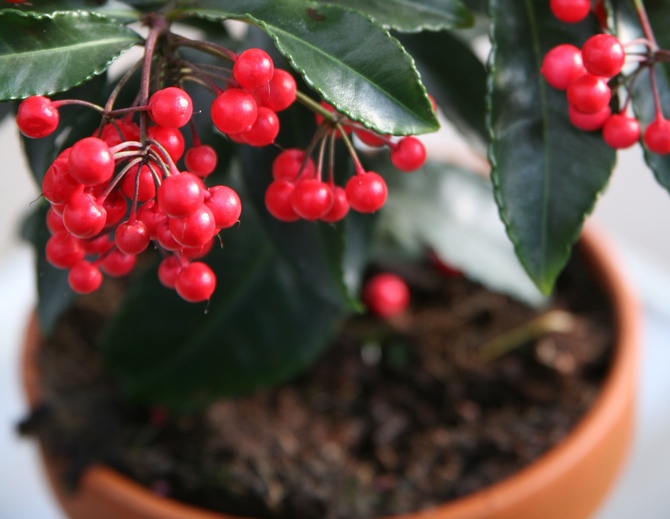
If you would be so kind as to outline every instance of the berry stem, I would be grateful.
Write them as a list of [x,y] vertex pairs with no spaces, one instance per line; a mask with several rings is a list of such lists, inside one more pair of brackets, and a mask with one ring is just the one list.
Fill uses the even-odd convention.
[[653,30],[651,26],[643,0],[633,0],[642,29],[646,39],[648,40],[651,45],[651,49],[655,51],[659,48],[654,35]]
[[356,175],[364,174],[365,170],[361,163],[356,151],[351,140],[343,129],[342,125],[338,122],[336,125],[336,131],[340,132],[342,139],[345,144],[354,163],[355,171]]
[[98,199],[98,202],[101,203],[105,200],[116,187],[117,185],[131,168],[136,165],[140,165],[144,158],[140,156],[138,156],[132,160],[120,171],[114,177],[108,184],[103,192]]
[[104,108],[100,106],[93,103],[78,99],[67,99],[65,100],[58,100],[52,101],[52,105],[56,108],[63,106],[74,105],[87,107],[92,109],[100,113],[105,113]]
[[222,46],[212,42],[195,40],[181,36],[174,39],[174,43],[176,47],[180,47],[180,46],[193,48],[217,57],[221,57],[234,63],[237,58],[237,54],[234,52]]
[[335,174],[335,144],[336,138],[334,133],[331,133],[329,137],[329,154],[328,175],[329,183],[331,184],[331,188],[335,183],[334,172]]

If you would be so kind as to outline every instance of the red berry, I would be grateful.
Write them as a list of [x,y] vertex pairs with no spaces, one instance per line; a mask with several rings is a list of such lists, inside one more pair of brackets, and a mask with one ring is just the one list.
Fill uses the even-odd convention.
[[229,88],[218,96],[212,103],[210,115],[215,126],[222,132],[226,134],[237,134],[246,131],[251,128],[257,117],[258,109],[256,102],[251,94],[240,89],[233,88]]
[[581,52],[584,66],[590,74],[609,78],[614,76],[620,72],[625,62],[625,51],[623,46],[616,37],[611,35],[602,33],[590,37],[584,44]]
[[59,123],[59,113],[56,107],[54,107],[50,99],[42,96],[31,96],[22,101],[18,108],[16,120],[19,129],[24,136],[31,138],[41,138],[49,135],[54,132]]
[[254,97],[260,106],[264,106],[276,112],[287,109],[296,99],[297,88],[296,81],[290,73],[282,69],[275,69],[272,78],[267,86],[263,86],[256,89],[253,92]]
[[388,318],[393,317],[401,313],[408,307],[410,299],[410,291],[405,281],[400,277],[391,273],[381,273],[367,280],[363,288],[362,298],[368,309],[373,314],[383,318]]
[[244,50],[237,58],[233,66],[233,75],[236,81],[244,88],[251,90],[268,85],[274,74],[274,65],[272,59],[266,52],[261,49],[255,48]]
[[164,249],[168,251],[176,251],[180,250],[184,247],[176,241],[169,228],[169,221],[167,218],[156,226],[155,238],[159,245]]
[[373,147],[379,147],[383,146],[387,144],[387,140],[382,136],[371,130],[355,129],[354,133],[362,142],[368,146]]
[[105,227],[110,227],[115,225],[119,222],[126,216],[128,205],[127,201],[123,194],[119,191],[112,191],[105,199],[103,203],[103,207],[106,212],[107,217],[106,218]]
[[135,266],[137,260],[135,255],[129,255],[122,252],[117,249],[114,249],[107,254],[100,262],[100,269],[109,276],[116,277],[121,277],[130,273]]
[[217,229],[229,228],[238,222],[241,214],[242,208],[241,201],[238,195],[232,188],[226,186],[218,185],[208,189],[209,197],[205,199],[205,204],[213,213]]
[[142,252],[148,247],[150,240],[150,236],[147,228],[142,221],[137,219],[132,222],[128,221],[121,223],[117,228],[115,232],[115,242],[119,250],[124,253],[130,255],[136,255]]
[[173,255],[171,255],[164,258],[159,265],[158,270],[158,277],[160,282],[167,288],[174,289],[176,280],[177,277],[182,268],[182,264],[178,257]]
[[63,213],[63,223],[67,230],[75,236],[79,238],[90,238],[100,233],[105,226],[107,218],[107,214],[102,204],[96,201],[92,195],[84,192],[72,196],[66,204]]
[[251,128],[244,132],[238,134],[246,144],[257,147],[267,146],[273,143],[279,132],[279,120],[275,112],[268,108],[260,106],[257,111],[257,117]]
[[330,210],[319,219],[326,222],[333,223],[341,220],[345,217],[349,210],[349,204],[346,197],[345,189],[339,186],[332,186],[333,198],[333,203]]
[[609,104],[611,96],[611,90],[604,79],[588,74],[584,74],[571,82],[567,89],[567,97],[569,104],[578,111],[584,113],[595,113],[601,111]]
[[589,13],[591,9],[591,0],[550,0],[550,8],[555,17],[564,22],[571,23],[575,23],[584,19]]
[[97,185],[110,180],[113,175],[115,167],[115,161],[113,155],[106,142],[101,139],[94,137],[87,137],[76,142],[72,147],[69,155],[68,164],[69,171],[72,177],[77,181],[85,185],[92,186]]
[[188,171],[200,177],[206,177],[215,170],[217,163],[217,155],[215,149],[208,145],[198,145],[189,149],[185,155],[185,164]]
[[[167,153],[172,160],[172,161],[177,162],[182,156],[184,152],[185,146],[184,138],[180,130],[175,128],[170,128],[159,126],[151,126],[148,131],[148,137],[151,139],[156,141]],[[164,157],[164,153],[159,149],[156,150]],[[168,160],[166,156],[164,160]]]
[[328,184],[317,179],[305,178],[297,182],[291,196],[291,203],[296,213],[301,217],[307,220],[312,221],[319,219],[329,211],[333,203],[333,192]]
[[139,202],[144,202],[153,199],[156,194],[156,181],[152,172],[148,165],[144,164],[127,172],[121,182],[121,191],[131,200],[135,199]]
[[110,234],[104,233],[93,238],[81,240],[81,244],[87,256],[88,255],[104,255],[114,247],[114,242],[110,238]]
[[193,109],[191,98],[183,89],[176,87],[168,87],[157,91],[151,96],[148,103],[149,107],[149,115],[156,124],[164,127],[175,128],[179,128],[187,124],[192,115]]
[[126,141],[140,141],[140,130],[138,125],[130,121],[116,120],[103,126],[102,130],[99,137],[106,142],[110,148]]
[[164,179],[157,193],[158,203],[161,210],[169,216],[175,218],[179,218],[191,215],[200,208],[204,200],[204,191],[202,183],[199,178],[192,174],[184,171],[183,173],[172,175]]
[[211,240],[216,232],[216,226],[214,216],[211,210],[203,204],[192,214],[188,216],[180,218],[172,218],[168,219],[168,225],[170,232],[177,243],[184,247],[196,248],[201,247]]
[[56,213],[52,207],[49,207],[46,216],[46,221],[47,227],[50,233],[54,234],[58,232],[66,230],[63,224],[62,220],[62,216]]
[[60,269],[68,269],[72,267],[84,258],[85,253],[80,240],[67,231],[62,231],[54,234],[49,238],[46,244],[45,251],[47,261],[53,266]]
[[418,139],[412,136],[403,138],[392,148],[390,156],[391,161],[395,167],[402,171],[407,172],[414,171],[419,168],[425,163],[426,157],[426,152],[424,144]]
[[345,187],[347,199],[351,208],[359,212],[366,213],[371,213],[377,211],[384,205],[387,195],[387,188],[386,183],[380,175],[372,171],[361,174],[356,174],[350,178]]
[[190,260],[194,260],[206,256],[211,250],[215,241],[214,237],[202,246],[198,247],[185,247],[180,250],[180,254],[185,258]]
[[156,237],[156,229],[158,225],[166,220],[167,216],[159,207],[158,203],[154,200],[151,200],[141,205],[137,212],[137,218],[143,222],[147,228],[147,229],[152,240]]
[[297,148],[283,150],[275,159],[272,165],[272,175],[275,180],[286,180],[291,181],[296,180],[301,173],[308,178],[314,176],[315,170],[315,166],[311,157],[307,157],[304,150]]
[[98,267],[90,262],[84,260],[73,266],[68,275],[68,283],[73,291],[80,294],[88,294],[98,289],[102,283],[103,277]]
[[216,284],[216,276],[209,266],[201,262],[193,262],[181,269],[176,278],[175,283],[175,288],[178,294],[185,300],[189,302],[199,302],[209,300],[214,291]]
[[298,220],[300,217],[293,207],[291,200],[291,196],[295,188],[295,184],[286,180],[276,180],[271,182],[266,191],[264,199],[266,207],[272,216],[281,221],[290,222]]
[[649,150],[657,154],[664,155],[670,153],[670,121],[662,117],[658,117],[651,123],[647,126],[644,133],[643,140]]
[[603,138],[608,145],[616,149],[623,149],[631,146],[638,142],[641,132],[640,124],[636,118],[627,116],[622,114],[614,114],[609,117],[603,126]]
[[548,83],[553,87],[560,90],[566,90],[571,81],[587,72],[583,64],[581,50],[574,45],[566,44],[561,44],[551,49],[544,57],[540,72]]
[[576,127],[585,131],[594,131],[601,128],[611,113],[610,107],[608,106],[598,112],[591,114],[586,114],[575,110],[572,106],[568,106],[568,113],[570,121]]
[[67,165],[69,152],[69,149],[65,149],[47,170],[42,180],[42,194],[52,205],[63,204],[74,194],[83,192],[84,186],[70,175]]

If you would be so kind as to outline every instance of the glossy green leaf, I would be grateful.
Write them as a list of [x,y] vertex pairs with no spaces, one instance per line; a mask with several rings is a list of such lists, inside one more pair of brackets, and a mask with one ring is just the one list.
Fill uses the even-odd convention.
[[102,72],[123,52],[141,40],[138,35],[117,22],[98,15],[82,12],[65,12],[52,15],[37,15],[25,14],[15,10],[2,10],[0,14],[0,100],[17,99],[37,94],[47,95],[69,89]]
[[125,304],[115,317],[105,337],[103,352],[107,362],[129,394],[143,401],[158,401],[172,409],[187,410],[205,404],[217,396],[239,394],[263,385],[282,381],[310,363],[328,343],[336,320],[342,315],[343,307],[325,299],[315,286],[274,247],[253,205],[249,200],[239,172],[228,182],[239,191],[244,204],[240,226],[222,232],[223,247],[215,249],[205,260],[217,274],[217,290],[209,303],[195,304],[187,303],[159,283],[154,270],[149,270],[133,288]]
[[[439,32],[423,32],[418,34],[402,35],[400,41],[414,58],[426,87],[448,119],[465,135],[478,144],[487,142],[488,138],[486,127],[486,88],[487,74],[484,64],[476,55],[470,46],[447,31]],[[441,49],[437,53],[434,49]]]
[[12,8],[27,13],[50,14],[65,11],[80,11],[93,12],[124,23],[136,21],[139,19],[140,13],[125,3],[114,0],[110,0],[102,2],[95,0],[52,0],[48,2],[27,2],[20,4],[14,4]]
[[522,264],[543,294],[550,292],[558,275],[566,263],[586,217],[592,210],[599,194],[605,188],[615,161],[614,151],[606,145],[599,135],[578,130],[568,120],[565,93],[551,88],[538,72],[544,55],[555,44],[573,42],[580,46],[595,30],[592,19],[580,24],[561,24],[550,12],[545,0],[493,0],[491,6],[493,28],[489,86],[490,117],[488,121],[491,137],[489,152],[496,197],[502,219]]
[[[657,111],[656,102],[652,86],[649,68],[645,67],[639,74],[633,86],[632,94],[634,111],[643,129],[656,118]],[[611,0],[616,14],[617,30],[628,40],[645,37],[642,29],[636,12],[630,1]],[[663,2],[649,2],[647,6],[649,18],[656,38],[661,48],[670,49],[670,6]],[[670,63],[657,62],[653,68],[662,112],[666,118],[670,118]],[[660,184],[670,192],[670,155],[660,155],[649,151],[642,141],[644,149],[644,158]]]
[[363,2],[358,0],[325,0],[321,3],[336,4],[359,11],[369,16],[387,28],[403,32],[418,32],[424,30],[438,31],[438,30],[470,27],[473,22],[473,16],[460,0],[367,0]]
[[288,58],[292,65],[322,97],[351,118],[382,133],[399,134],[414,134],[435,131],[439,126],[412,60],[396,40],[389,35],[382,27],[356,12],[333,5],[320,4],[303,0],[230,0],[224,4],[214,0],[200,0],[195,7],[181,7],[174,16],[192,16],[210,19],[239,19],[259,26],[273,39],[278,49]]

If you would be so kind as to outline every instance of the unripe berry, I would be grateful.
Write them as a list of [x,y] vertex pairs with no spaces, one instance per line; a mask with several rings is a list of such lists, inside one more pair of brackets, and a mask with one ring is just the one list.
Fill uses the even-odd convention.
[[54,107],[51,100],[42,96],[31,96],[22,101],[18,108],[16,120],[19,129],[24,136],[31,138],[40,138],[45,137],[54,132],[58,125],[59,121],[59,113],[56,107]]
[[382,318],[391,318],[403,312],[409,304],[410,298],[410,291],[405,281],[400,277],[391,273],[382,273],[376,275],[365,282],[363,289],[362,297],[370,312],[375,315]]
[[380,209],[385,203],[387,196],[387,188],[386,183],[380,175],[372,171],[361,174],[356,174],[349,179],[345,187],[347,199],[351,208],[359,212],[366,213],[372,213]]
[[191,98],[183,89],[176,87],[168,87],[157,91],[149,98],[149,115],[156,124],[164,127],[175,128],[179,128],[187,124],[192,115],[193,109]]

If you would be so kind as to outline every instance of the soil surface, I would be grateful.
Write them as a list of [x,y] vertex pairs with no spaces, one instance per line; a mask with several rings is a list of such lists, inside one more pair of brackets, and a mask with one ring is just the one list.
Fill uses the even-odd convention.
[[[250,517],[280,519],[354,519],[406,513],[454,499],[514,473],[562,439],[593,401],[609,364],[612,339],[609,310],[586,273],[572,263],[561,278],[550,306],[537,311],[475,285],[462,277],[445,275],[432,268],[402,270],[412,289],[411,309],[388,323],[367,316],[353,318],[311,371],[277,388],[259,392],[244,398],[218,402],[201,415],[171,416],[160,409],[146,409],[125,403],[98,363],[92,343],[101,323],[109,293],[83,300],[60,324],[57,335],[42,347],[39,362],[45,381],[45,401],[20,425],[24,432],[37,432],[50,449],[70,461],[64,478],[74,487],[81,471],[91,463],[107,463],[163,495],[168,495],[212,509]],[[547,333],[547,326],[561,330]]]

